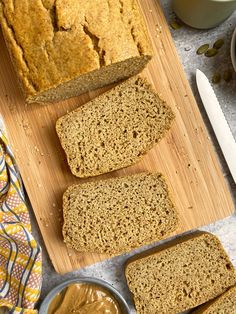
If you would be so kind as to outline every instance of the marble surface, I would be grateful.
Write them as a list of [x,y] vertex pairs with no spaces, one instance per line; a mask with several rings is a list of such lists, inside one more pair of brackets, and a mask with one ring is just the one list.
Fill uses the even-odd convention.
[[[236,187],[233,182],[213,134],[207,118],[205,114],[196,88],[195,77],[196,68],[202,69],[210,78],[215,71],[222,72],[229,67],[233,71],[230,60],[229,49],[230,41],[234,27],[236,27],[236,10],[235,13],[225,22],[216,28],[210,30],[204,31],[195,30],[189,27],[185,26],[177,30],[171,30],[180,57],[202,113],[216,147],[221,160],[225,175],[227,178],[236,205]],[[119,290],[127,300],[132,309],[132,313],[135,313],[129,293],[125,283],[123,271],[123,266],[127,258],[142,250],[136,250],[129,254],[122,255],[63,276],[59,275],[55,272],[48,256],[35,219],[32,213],[32,221],[34,234],[41,244],[43,251],[43,280],[41,301],[51,289],[56,285],[67,279],[82,276],[94,276],[106,280]],[[223,220],[200,229],[212,232],[220,238],[234,265],[236,268],[236,214]],[[229,84],[224,82],[214,86],[216,93],[229,124],[236,140],[236,72],[232,80]],[[196,55],[196,49],[202,44],[209,43],[213,44],[217,38],[225,38],[225,44],[222,48],[217,56],[213,58],[208,58]],[[170,1],[164,0],[161,2],[168,22],[173,16]]]

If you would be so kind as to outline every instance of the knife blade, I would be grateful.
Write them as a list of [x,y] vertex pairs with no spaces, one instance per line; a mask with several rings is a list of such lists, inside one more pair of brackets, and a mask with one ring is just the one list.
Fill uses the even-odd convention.
[[207,114],[212,126],[217,139],[222,151],[227,164],[235,183],[236,183],[236,143],[230,129],[220,105],[213,89],[208,79],[205,74],[201,71],[197,69],[196,72],[196,79],[198,90]]

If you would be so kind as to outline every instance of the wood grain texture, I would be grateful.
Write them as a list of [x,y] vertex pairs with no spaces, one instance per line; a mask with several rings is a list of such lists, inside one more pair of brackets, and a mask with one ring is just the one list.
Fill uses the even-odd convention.
[[[173,109],[176,115],[175,123],[165,139],[159,144],[137,165],[103,176],[96,178],[116,176],[138,172],[144,170],[158,171],[163,173],[166,177],[181,218],[181,226],[177,233],[183,232],[209,223],[230,215],[233,211],[234,207],[215,152],[209,137],[198,108],[178,57],[166,22],[158,1],[154,0],[142,0],[142,8],[148,25],[154,48],[155,56],[143,74],[148,78],[155,88]],[[59,103],[45,106],[37,105],[26,106],[19,90],[15,74],[9,59],[8,53],[1,34],[0,41],[0,109],[5,120],[19,167],[49,254],[56,271],[63,273],[100,261],[109,256],[94,254],[83,254],[67,249],[63,242],[61,230],[62,218],[62,194],[70,184],[84,182],[72,175],[66,162],[65,155],[61,147],[55,131],[55,122],[60,116],[84,103],[102,92],[101,90],[84,95],[80,97]]]

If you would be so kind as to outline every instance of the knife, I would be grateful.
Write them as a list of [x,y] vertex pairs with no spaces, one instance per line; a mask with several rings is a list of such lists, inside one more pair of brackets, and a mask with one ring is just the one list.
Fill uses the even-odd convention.
[[224,115],[216,96],[212,87],[208,79],[204,73],[197,69],[196,72],[196,79],[197,85],[201,98],[209,119],[213,128],[215,134],[224,156],[235,183],[236,183],[236,143]]

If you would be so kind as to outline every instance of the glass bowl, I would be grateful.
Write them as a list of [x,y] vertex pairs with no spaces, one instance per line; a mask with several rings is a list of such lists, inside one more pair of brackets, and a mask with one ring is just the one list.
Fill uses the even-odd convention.
[[111,285],[107,282],[103,280],[97,278],[89,277],[81,277],[79,278],[78,278],[67,280],[54,288],[46,297],[43,301],[41,305],[39,310],[39,314],[46,314],[48,313],[48,309],[51,303],[55,296],[68,286],[72,284],[77,284],[86,283],[99,285],[107,290],[112,294],[118,303],[122,312],[122,314],[129,314],[131,313],[127,303],[123,296]]

